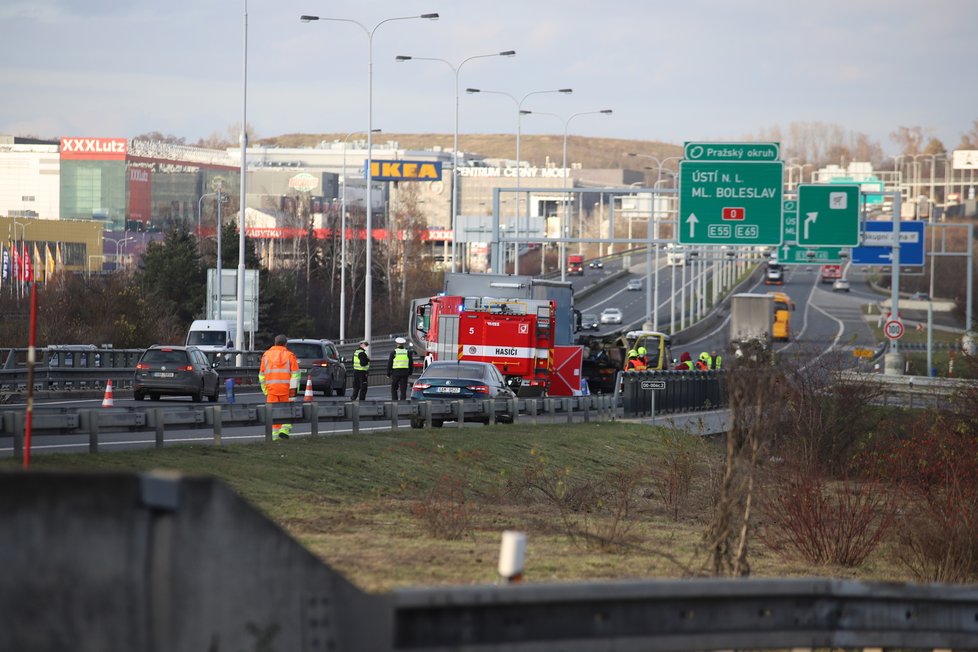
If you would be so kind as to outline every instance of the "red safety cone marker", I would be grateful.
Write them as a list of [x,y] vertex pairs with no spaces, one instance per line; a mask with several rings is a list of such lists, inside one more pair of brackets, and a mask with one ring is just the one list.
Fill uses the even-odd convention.
[[307,378],[306,388],[304,394],[304,402],[309,402],[314,400],[313,389],[312,385],[311,378]]
[[103,400],[102,405],[103,408],[108,407],[113,407],[114,403],[113,398],[113,392],[111,379],[107,381],[107,382]]

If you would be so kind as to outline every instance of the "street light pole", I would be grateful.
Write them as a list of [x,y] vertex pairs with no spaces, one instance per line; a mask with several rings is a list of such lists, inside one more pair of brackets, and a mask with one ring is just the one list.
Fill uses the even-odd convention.
[[[236,317],[235,344],[239,352],[245,350],[244,341],[244,304],[246,259],[245,255],[246,243],[246,200],[247,194],[246,183],[248,138],[247,133],[247,32],[247,0],[243,0],[243,53],[242,116],[239,143],[241,151],[240,156],[239,203],[239,243],[236,300]],[[239,353],[236,357],[236,366],[243,366],[244,356]],[[254,330],[256,325],[253,325],[252,336],[252,345],[254,341]]]
[[372,51],[373,37],[379,27],[386,23],[400,20],[421,19],[438,20],[439,13],[427,13],[420,15],[388,18],[380,21],[371,28],[366,27],[363,23],[352,19],[323,17],[308,15],[299,16],[302,22],[325,21],[350,23],[359,27],[367,37],[368,43],[368,110],[366,176],[366,192],[367,204],[366,208],[365,261],[365,302],[364,340],[369,342],[371,338],[372,322],[372,189],[373,182],[372,165],[372,137],[373,133],[372,120],[373,94],[373,62]]
[[[630,157],[645,158],[654,161],[657,166],[657,177],[653,187],[652,199],[653,203],[651,215],[655,253],[653,258],[651,249],[647,248],[646,260],[647,264],[647,273],[651,271],[652,287],[646,290],[647,308],[647,320],[651,319],[651,326],[653,330],[658,330],[659,318],[658,320],[659,292],[658,273],[659,269],[658,260],[659,221],[656,214],[656,205],[655,201],[658,197],[658,189],[662,179],[662,174],[665,163],[671,160],[681,160],[681,157],[667,157],[661,160],[654,156],[629,152],[625,154]],[[674,269],[671,274],[675,275]]]
[[534,91],[528,93],[518,100],[511,94],[506,92],[467,88],[466,93],[485,93],[503,95],[508,97],[516,103],[517,109],[516,160],[516,172],[515,176],[516,188],[516,221],[514,235],[515,245],[514,268],[514,275],[519,273],[519,246],[520,200],[520,183],[521,169],[520,152],[521,118],[524,113],[531,113],[527,111],[523,111],[522,107],[524,102],[533,95],[553,93],[571,94],[574,89],[568,88]]
[[428,57],[418,57],[399,55],[395,57],[395,61],[402,62],[416,60],[435,61],[444,63],[453,71],[455,78],[455,93],[452,184],[451,212],[449,229],[452,235],[451,258],[450,270],[453,274],[456,270],[456,258],[458,254],[456,243],[456,234],[458,214],[458,170],[459,162],[458,158],[459,120],[459,77],[461,69],[465,63],[474,59],[494,57],[512,57],[517,53],[513,50],[508,50],[495,53],[470,56],[455,65],[445,59]]
[[[564,216],[566,218],[568,214],[567,206],[569,206],[567,189],[569,176],[568,171],[568,153],[567,155],[568,142],[569,124],[574,118],[584,115],[611,115],[613,112],[612,108],[599,110],[580,112],[572,114],[565,119],[554,113],[532,112],[537,115],[549,115],[555,117],[562,122],[563,130],[562,158],[564,201],[565,205]],[[565,260],[566,252],[566,243],[560,242],[560,251],[559,262],[561,269],[561,281],[566,281],[566,264]],[[561,221],[561,233],[563,236],[563,218]]]
[[[348,133],[343,141],[342,176],[343,180],[341,188],[341,277],[339,327],[339,337],[341,341],[345,340],[346,322],[346,251],[347,229],[346,225],[347,211],[346,191],[347,183],[347,145],[349,138],[355,134],[363,133],[361,130]],[[373,132],[381,132],[379,128]]]

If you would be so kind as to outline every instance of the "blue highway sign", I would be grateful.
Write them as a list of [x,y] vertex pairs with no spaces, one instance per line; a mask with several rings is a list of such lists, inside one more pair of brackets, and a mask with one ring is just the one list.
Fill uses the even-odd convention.
[[[892,265],[892,248],[893,223],[889,221],[865,221],[862,239],[862,246],[852,248],[851,263],[866,265]],[[924,222],[918,221],[900,222],[900,266],[922,266],[924,262]]]

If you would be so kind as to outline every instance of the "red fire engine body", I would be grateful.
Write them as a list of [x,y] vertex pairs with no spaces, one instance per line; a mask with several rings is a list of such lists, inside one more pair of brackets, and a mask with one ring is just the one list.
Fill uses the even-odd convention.
[[554,361],[554,332],[555,304],[553,300],[501,299],[483,297],[437,296],[416,308],[415,326],[411,334],[416,344],[423,344],[425,366],[435,360],[473,360],[491,363],[506,377],[512,387],[522,396],[544,395],[549,388]]

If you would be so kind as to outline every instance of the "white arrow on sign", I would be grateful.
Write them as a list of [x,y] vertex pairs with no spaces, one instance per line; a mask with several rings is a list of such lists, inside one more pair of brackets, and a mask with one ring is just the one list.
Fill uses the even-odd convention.
[[692,212],[686,220],[689,225],[689,232],[690,238],[695,237],[695,224],[697,224],[699,220]]
[[805,240],[809,240],[809,230],[811,223],[815,222],[818,216],[818,212],[809,212],[805,214],[807,215],[804,221],[804,236]]

